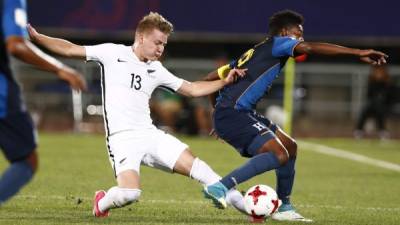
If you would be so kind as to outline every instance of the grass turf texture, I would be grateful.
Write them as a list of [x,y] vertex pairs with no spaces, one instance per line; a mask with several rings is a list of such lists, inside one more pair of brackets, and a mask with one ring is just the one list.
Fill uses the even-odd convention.
[[[179,175],[173,175],[143,166],[141,172],[142,194],[140,202],[121,209],[112,210],[110,218],[104,219],[93,218],[91,214],[93,192],[98,189],[107,189],[115,184],[112,171],[109,164],[103,135],[40,134],[40,169],[33,181],[20,192],[18,196],[0,207],[0,224],[169,224],[249,224],[246,217],[233,209],[221,210],[213,208],[211,202],[205,200],[200,192],[201,188],[197,182]],[[309,151],[300,146],[297,165],[296,178],[292,200],[299,212],[315,221],[311,224],[350,224],[375,224],[400,224],[400,173],[348,160]],[[195,154],[207,162],[220,174],[225,174],[245,161],[227,145],[208,138],[184,138],[180,138],[191,146]],[[318,143],[398,164],[400,163],[400,141],[383,142],[367,140],[358,141],[342,139],[308,139],[303,141]],[[253,178],[238,187],[241,191],[255,184],[261,183],[275,187],[275,174],[271,172]],[[265,224],[298,224],[300,223],[279,222],[268,220]],[[0,158],[0,169],[3,170],[7,165],[6,160]]]

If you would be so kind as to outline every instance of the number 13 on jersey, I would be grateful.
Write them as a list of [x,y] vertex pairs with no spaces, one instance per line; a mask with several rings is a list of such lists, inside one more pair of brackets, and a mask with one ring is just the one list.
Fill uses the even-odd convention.
[[132,75],[131,84],[130,86],[136,90],[138,90],[142,87],[141,83],[142,79],[140,75],[134,74],[132,72],[131,77]]

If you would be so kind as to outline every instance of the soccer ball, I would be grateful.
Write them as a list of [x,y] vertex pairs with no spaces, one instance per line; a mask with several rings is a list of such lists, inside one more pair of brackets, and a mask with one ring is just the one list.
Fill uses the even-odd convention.
[[249,188],[244,197],[244,205],[247,213],[251,216],[257,218],[262,218],[267,217],[274,213],[278,209],[280,201],[279,200],[277,194],[274,189],[266,185],[259,184]]

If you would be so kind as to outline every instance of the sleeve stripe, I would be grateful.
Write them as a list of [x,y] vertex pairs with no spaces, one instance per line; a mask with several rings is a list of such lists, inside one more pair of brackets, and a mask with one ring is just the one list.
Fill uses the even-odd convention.
[[158,88],[165,90],[172,93],[176,93],[177,92],[173,90],[173,89],[163,85],[159,85],[161,86],[158,86]]

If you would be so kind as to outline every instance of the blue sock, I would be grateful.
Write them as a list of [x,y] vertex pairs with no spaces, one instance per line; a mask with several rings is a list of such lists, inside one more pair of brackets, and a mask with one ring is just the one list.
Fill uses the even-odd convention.
[[277,186],[276,188],[279,199],[281,199],[283,204],[290,204],[290,196],[292,189],[294,181],[295,173],[295,164],[296,158],[289,158],[288,162],[283,166],[279,167],[276,171],[277,181]]
[[3,203],[17,193],[24,185],[30,181],[33,176],[34,172],[32,168],[28,162],[26,161],[19,161],[11,164],[8,168],[4,173],[0,179],[0,203]]
[[222,178],[220,182],[228,189],[230,189],[236,185],[241,183],[257,175],[276,168],[280,165],[277,157],[271,152],[262,153],[257,155],[253,157],[249,160],[243,165],[232,172],[226,176]]

